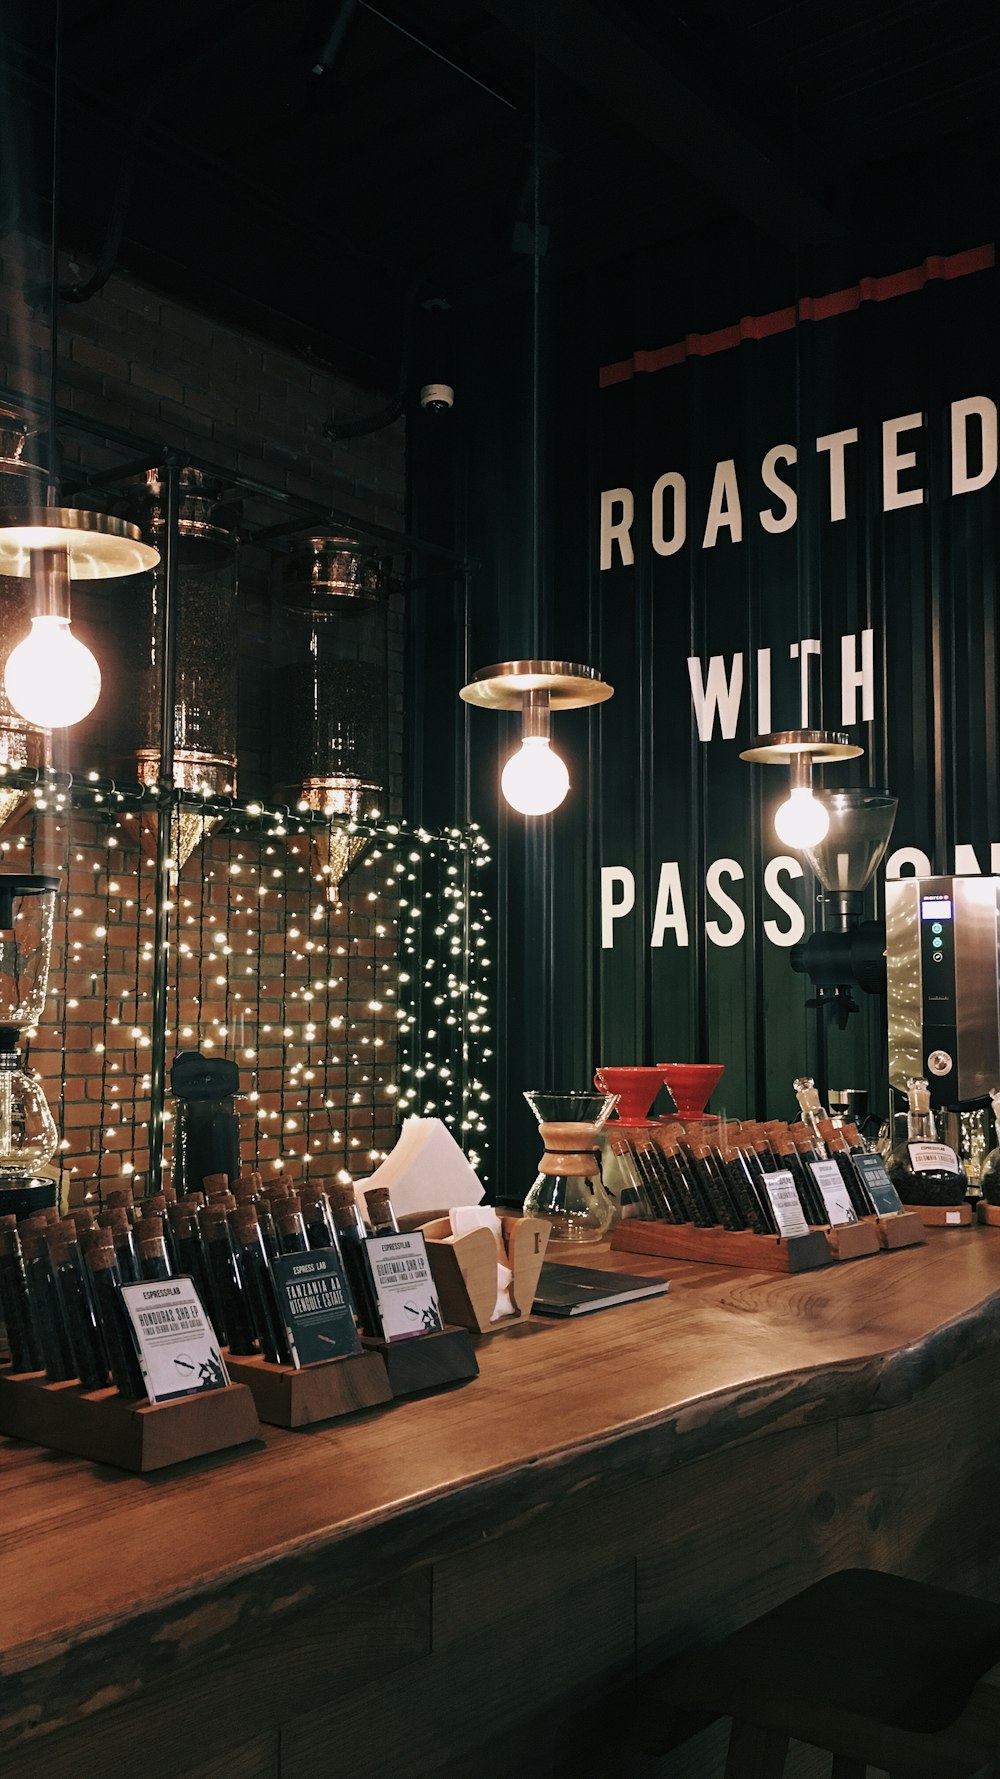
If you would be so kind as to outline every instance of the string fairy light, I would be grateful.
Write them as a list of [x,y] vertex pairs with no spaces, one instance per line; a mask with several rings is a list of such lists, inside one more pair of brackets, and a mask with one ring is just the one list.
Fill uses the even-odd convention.
[[[478,828],[433,833],[398,820],[365,823],[369,862],[349,880],[338,904],[331,904],[312,868],[311,829],[325,818],[223,799],[199,799],[205,819],[224,818],[203,840],[198,889],[174,873],[164,892],[171,898],[168,1001],[174,1045],[235,1057],[249,1086],[242,1104],[244,1153],[276,1171],[309,1168],[326,1177],[367,1174],[392,1145],[400,1118],[412,1113],[443,1117],[480,1171],[489,1169],[491,1108],[490,917],[482,874],[492,855]],[[93,1130],[82,1129],[75,1114],[67,1167],[100,1196],[112,1180],[145,1172],[149,1084],[149,981],[156,898],[137,840],[136,819],[149,804],[149,793],[88,774],[3,774],[35,791],[30,835],[0,842],[1,857],[14,863],[58,812],[67,862],[93,871],[92,896],[104,895],[100,912],[63,886],[62,927],[65,982],[42,1064],[74,1078],[67,1020],[74,1012],[74,1042],[86,1031],[71,1003],[86,993],[95,1005],[89,1040],[94,1057]]]

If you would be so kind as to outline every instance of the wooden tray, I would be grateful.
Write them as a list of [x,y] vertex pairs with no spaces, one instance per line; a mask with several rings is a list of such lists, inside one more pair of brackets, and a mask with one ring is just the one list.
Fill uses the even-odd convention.
[[393,1396],[404,1396],[478,1376],[479,1369],[471,1334],[463,1328],[446,1327],[442,1330],[392,1342],[362,1338],[365,1351],[380,1355],[385,1367]]
[[925,1205],[911,1204],[906,1208],[918,1217],[926,1227],[942,1227],[967,1228],[973,1223],[973,1214],[971,1206],[966,1202],[961,1205],[951,1206]]
[[231,1379],[249,1388],[261,1421],[293,1430],[349,1414],[390,1401],[393,1395],[384,1361],[378,1352],[370,1351],[333,1358],[296,1369],[252,1356],[233,1356],[226,1352],[225,1359]]
[[678,1225],[630,1219],[615,1226],[611,1240],[612,1249],[735,1267],[794,1273],[829,1265],[835,1257],[823,1231],[811,1231],[805,1235],[783,1238],[744,1231],[728,1231],[722,1228],[702,1229],[693,1224]]
[[259,1439],[260,1424],[251,1394],[241,1383],[156,1405],[144,1401],[128,1402],[111,1388],[85,1394],[77,1382],[47,1383],[44,1373],[16,1374],[0,1368],[0,1429],[2,1433],[135,1472],[145,1473]]
[[977,1208],[978,1221],[982,1225],[993,1227],[1000,1227],[1000,1206],[995,1206],[982,1199]]

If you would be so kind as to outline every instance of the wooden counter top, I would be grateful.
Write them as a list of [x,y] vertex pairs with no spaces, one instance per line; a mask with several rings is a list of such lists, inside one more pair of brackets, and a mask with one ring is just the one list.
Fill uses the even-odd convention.
[[899,1406],[954,1367],[987,1351],[1000,1333],[1000,1231],[931,1232],[926,1246],[797,1276],[743,1273],[593,1250],[553,1257],[672,1278],[671,1295],[565,1322],[536,1319],[479,1343],[480,1379],[303,1434],[267,1429],[261,1445],[144,1479],[9,1441],[0,1441],[0,1731],[12,1736],[72,1719],[141,1686],[172,1660],[288,1622],[312,1602],[390,1579],[409,1567],[464,1550],[542,1515],[571,1492],[618,1490],[650,1481],[705,1455],[787,1429]]

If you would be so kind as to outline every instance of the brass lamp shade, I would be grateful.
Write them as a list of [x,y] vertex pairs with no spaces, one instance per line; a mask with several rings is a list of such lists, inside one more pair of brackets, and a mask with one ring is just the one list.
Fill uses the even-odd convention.
[[846,733],[816,730],[786,730],[756,738],[749,749],[741,751],[740,759],[752,763],[791,765],[797,761],[807,761],[811,765],[860,757],[864,751],[859,745],[849,742]]
[[515,660],[482,668],[460,692],[462,700],[483,708],[498,710],[523,710],[527,693],[547,693],[549,709],[555,711],[581,708],[603,702],[613,696],[613,687],[602,680],[598,671],[583,664],[551,660]]
[[157,566],[160,552],[143,541],[139,528],[118,517],[82,509],[51,507],[0,507],[0,573],[23,579],[32,573],[34,551],[66,550],[70,580],[99,580],[135,575]]

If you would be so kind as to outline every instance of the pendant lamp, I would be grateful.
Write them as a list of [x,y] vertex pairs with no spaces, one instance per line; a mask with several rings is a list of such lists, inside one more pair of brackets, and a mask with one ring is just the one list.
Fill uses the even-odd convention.
[[500,781],[505,800],[520,813],[533,816],[550,813],[563,802],[570,786],[569,774],[561,757],[550,749],[551,711],[586,707],[605,701],[613,695],[613,690],[591,666],[561,661],[509,661],[481,669],[459,693],[465,702],[494,710],[520,710],[522,714],[522,737],[520,749],[507,761]]
[[802,729],[777,732],[755,739],[751,747],[741,752],[740,759],[753,763],[790,766],[791,787],[788,799],[778,807],[774,820],[775,831],[782,843],[800,851],[819,846],[828,833],[830,821],[828,808],[813,795],[813,772],[816,765],[860,757],[864,750],[840,732]]
[[0,575],[32,580],[34,594],[30,633],[14,646],[4,667],[4,690],[14,711],[24,720],[46,730],[71,726],[85,717],[95,707],[102,687],[99,663],[71,631],[71,582],[81,580],[108,580],[140,573],[158,563],[158,552],[143,542],[137,527],[115,516],[58,506],[55,379],[58,350],[58,300],[59,154],[61,121],[62,9],[57,7],[55,21],[49,307],[48,474],[44,500],[41,489],[27,504],[0,508]]

